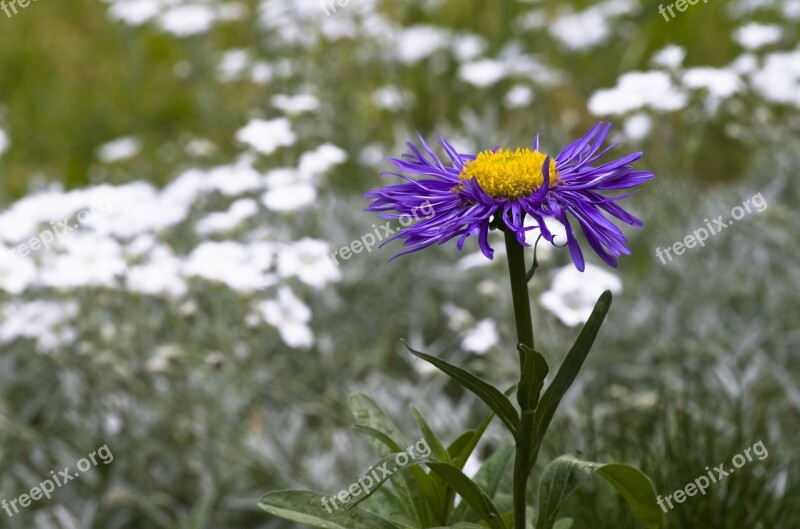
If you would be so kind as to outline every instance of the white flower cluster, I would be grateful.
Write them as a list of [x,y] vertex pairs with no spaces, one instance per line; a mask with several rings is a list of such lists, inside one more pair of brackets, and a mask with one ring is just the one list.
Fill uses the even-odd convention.
[[[261,316],[259,321],[277,327],[286,345],[305,349],[313,344],[309,310],[288,285],[293,279],[311,289],[320,289],[340,279],[340,271],[325,257],[331,250],[326,242],[308,237],[285,243],[289,232],[281,227],[286,214],[306,209],[314,202],[322,176],[347,158],[344,151],[329,143],[301,154],[296,167],[284,167],[262,172],[253,167],[257,156],[294,143],[289,122],[281,117],[273,121],[255,120],[240,129],[237,138],[252,150],[233,164],[204,169],[193,168],[184,171],[162,190],[142,181],[119,186],[103,185],[65,192],[57,188],[34,194],[17,201],[0,214],[0,277],[0,291],[23,297],[26,293],[65,292],[83,288],[111,289],[180,301],[191,296],[193,281],[214,282],[253,298],[253,313]],[[7,316],[0,321],[0,344],[21,337],[36,338],[40,350],[47,351],[71,340],[68,322],[78,313],[74,302],[66,303],[37,300],[4,305]],[[124,138],[101,147],[101,160],[109,163],[135,155],[136,139]],[[64,224],[58,238],[30,254],[11,251],[35,240],[44,229],[56,228]],[[178,253],[167,241],[169,233],[184,233],[186,226],[197,239],[193,249]],[[103,213],[82,224],[54,223],[94,204],[103,204]],[[270,300],[262,299],[279,283],[283,285]],[[207,211],[210,203],[226,204],[221,211]]]

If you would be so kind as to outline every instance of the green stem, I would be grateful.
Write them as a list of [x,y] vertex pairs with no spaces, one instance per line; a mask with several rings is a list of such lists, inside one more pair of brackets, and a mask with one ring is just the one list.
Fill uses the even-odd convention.
[[[512,294],[518,343],[534,349],[534,338],[528,288],[528,279],[524,256],[524,247],[518,243],[513,232],[506,230],[504,232]],[[526,529],[526,510],[527,482],[530,474],[529,463],[533,430],[534,409],[527,409],[526,404],[522,404],[522,414],[519,434],[516,440],[516,447],[513,488],[515,529]],[[520,374],[524,373],[524,366],[525,358],[524,354],[520,349]]]
[[[518,342],[534,349],[534,338],[528,290],[527,273],[524,257],[524,247],[518,243],[513,232],[506,230],[504,232],[512,294]],[[523,356],[520,352],[520,365],[522,368]]]

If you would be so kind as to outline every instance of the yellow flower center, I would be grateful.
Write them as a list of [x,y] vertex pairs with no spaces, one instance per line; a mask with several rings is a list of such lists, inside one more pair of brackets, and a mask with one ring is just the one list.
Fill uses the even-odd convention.
[[[479,185],[488,195],[498,199],[515,199],[532,194],[537,189],[543,185],[544,181],[542,170],[547,155],[534,150],[518,148],[514,151],[507,149],[500,149],[495,152],[489,151],[480,152],[475,159],[466,163],[458,178],[462,182],[476,178]],[[549,185],[553,184],[557,176],[555,160],[551,158],[549,164]]]

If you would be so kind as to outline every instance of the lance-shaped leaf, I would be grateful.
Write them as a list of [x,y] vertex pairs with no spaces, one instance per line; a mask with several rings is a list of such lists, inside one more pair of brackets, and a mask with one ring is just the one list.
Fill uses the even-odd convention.
[[[467,434],[463,434],[447,448],[452,458],[452,464],[462,470],[464,466],[496,414],[492,413],[485,419],[471,437],[468,442],[464,440]],[[503,393],[507,397],[513,393],[516,388],[516,384]],[[456,452],[460,447],[460,452]],[[463,448],[461,445],[463,442]]]
[[492,529],[508,529],[502,520],[501,515],[491,498],[474,482],[464,474],[461,470],[450,464],[443,463],[427,462],[427,466],[461,496],[465,502],[469,504],[489,526]]
[[501,520],[499,512],[493,502],[480,487],[471,480],[452,464],[438,462],[430,458],[416,458],[400,466],[395,456],[403,454],[393,454],[383,459],[372,468],[382,469],[379,476],[372,472],[371,476],[378,479],[369,485],[369,491],[362,488],[358,495],[345,505],[345,510],[349,511],[368,498],[387,480],[396,472],[400,472],[413,466],[423,464],[427,465],[436,476],[459,494],[492,529],[507,529]]
[[519,416],[516,410],[507,397],[497,389],[469,372],[430,355],[414,350],[404,341],[405,346],[411,353],[420,358],[427,361],[444,372],[464,387],[480,398],[501,420],[516,438],[519,427]]
[[[375,401],[366,395],[358,393],[348,396],[348,404],[356,420],[359,433],[365,434],[375,450],[379,455],[385,457],[396,452],[402,452],[407,444],[407,439]],[[433,486],[431,478],[419,469],[418,473],[412,474],[413,477],[403,473],[398,474],[393,481],[404,504],[408,513],[414,517],[421,525],[427,525],[433,523],[436,517],[429,502],[424,496],[431,493]]]
[[314,492],[298,490],[283,490],[267,493],[261,498],[258,504],[261,509],[276,516],[295,522],[322,529],[397,529],[394,524],[374,514],[359,509],[347,511],[341,508],[335,509],[331,504],[330,498]]
[[[348,396],[348,404],[355,418],[358,425],[362,425],[376,430],[384,434],[396,444],[403,447],[407,446],[407,441],[405,437],[402,433],[374,400],[368,396],[360,393],[356,393]],[[370,439],[372,446],[381,457],[385,456],[394,451],[390,449],[382,442],[376,439]]]
[[523,361],[522,377],[520,382],[517,396],[520,407],[524,410],[531,410],[536,408],[545,379],[549,371],[549,367],[543,355],[521,343],[518,348],[522,355]]
[[537,521],[536,529],[552,529],[557,513],[567,498],[571,494],[584,478],[592,474],[598,475],[613,486],[626,501],[636,517],[646,529],[659,529],[663,523],[663,514],[657,503],[656,493],[652,483],[647,476],[637,469],[629,465],[616,463],[604,464],[582,461],[572,456],[561,456],[546,467],[540,480],[539,499],[539,517]]
[[[501,448],[484,461],[472,480],[491,498],[493,498],[499,486],[500,482],[509,462],[514,454],[515,448],[512,443]],[[469,506],[466,502],[462,502],[454,511],[450,519],[450,523],[470,520],[469,515],[470,513]]]
[[429,425],[422,414],[416,406],[411,406],[412,413],[423,435],[423,437],[429,448],[433,457],[442,462],[450,462],[450,455],[441,442],[438,437]]
[[552,529],[555,522],[558,511],[582,480],[586,478],[599,465],[589,462],[585,462],[571,456],[561,456],[549,464],[545,469],[541,477],[539,485],[538,516],[536,529]]
[[642,472],[636,468],[625,464],[613,463],[600,466],[596,470],[596,474],[602,477],[615,488],[626,501],[633,512],[646,529],[658,529],[663,523],[663,512],[657,505],[657,499],[655,489],[650,479]]
[[534,436],[529,467],[532,470],[537,458],[542,439],[560,402],[574,381],[583,364],[593,344],[612,302],[611,292],[607,290],[599,298],[589,319],[582,329],[575,343],[567,355],[554,378],[540,399],[534,415]]

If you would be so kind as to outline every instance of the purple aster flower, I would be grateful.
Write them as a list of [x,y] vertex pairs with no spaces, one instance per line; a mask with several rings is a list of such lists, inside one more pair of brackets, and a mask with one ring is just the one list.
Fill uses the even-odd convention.
[[[378,212],[382,218],[395,219],[415,214],[420,210],[434,210],[431,215],[401,230],[382,244],[400,238],[408,249],[394,257],[458,238],[456,245],[460,250],[469,236],[477,236],[480,249],[491,260],[494,252],[488,241],[488,232],[495,227],[512,231],[520,244],[526,246],[525,231],[538,229],[542,237],[553,245],[562,246],[564,241],[557,241],[544,222],[547,217],[563,223],[571,256],[577,269],[583,271],[585,267],[584,257],[573,231],[573,222],[577,222],[591,247],[605,263],[615,268],[620,254],[630,254],[623,232],[608,217],[613,217],[629,225],[641,227],[643,223],[620,207],[617,202],[632,195],[635,191],[619,194],[616,190],[629,190],[652,178],[653,173],[635,170],[629,164],[642,157],[640,151],[600,165],[596,162],[614,145],[600,149],[612,125],[599,122],[580,139],[569,145],[554,159],[539,151],[538,134],[533,143],[533,149],[493,149],[474,155],[460,153],[441,136],[437,136],[451,162],[446,165],[418,134],[422,150],[409,141],[410,152],[390,160],[401,172],[386,172],[403,179],[404,183],[373,190],[364,195],[373,201],[366,210]],[[533,226],[523,226],[527,214],[535,221]]]

